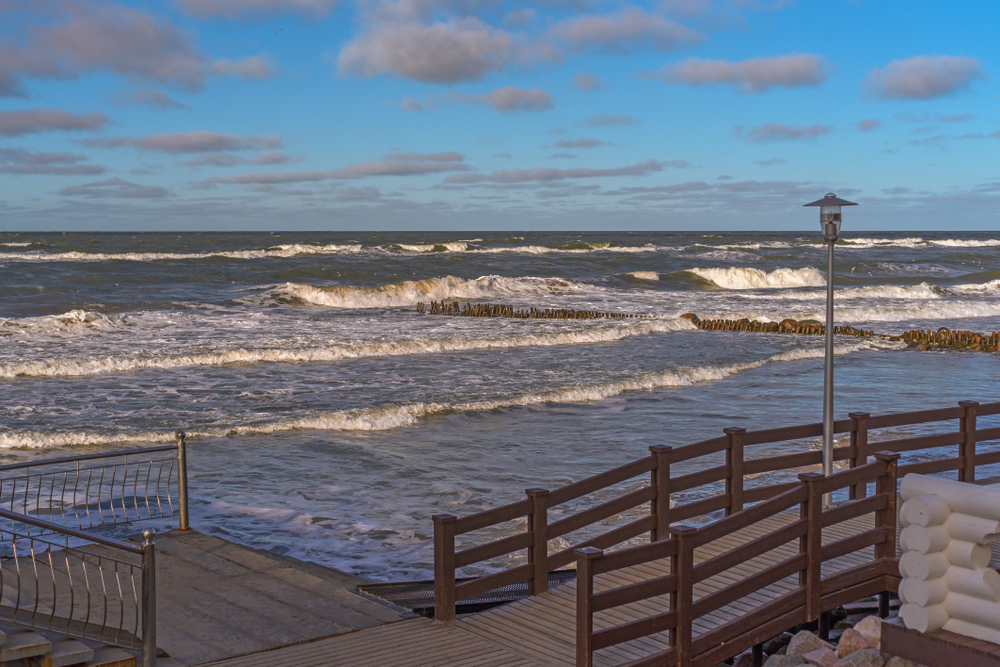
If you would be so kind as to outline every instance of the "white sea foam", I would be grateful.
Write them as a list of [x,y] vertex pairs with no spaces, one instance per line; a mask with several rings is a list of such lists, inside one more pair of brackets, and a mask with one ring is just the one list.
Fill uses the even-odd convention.
[[0,244],[0,246],[17,247],[25,247],[30,246],[35,244],[35,242],[5,242]]
[[965,284],[950,286],[948,289],[955,292],[962,293],[983,294],[993,290],[1000,289],[1000,280],[993,280],[985,283],[973,284]]
[[0,260],[8,260],[50,262],[69,261],[73,262],[132,261],[140,262],[151,261],[199,259],[218,257],[241,259],[284,258],[306,255],[322,255],[355,254],[363,251],[364,247],[360,245],[332,245],[286,244],[263,249],[224,251],[201,253],[158,253],[150,252],[104,253],[70,252],[58,253],[31,252],[11,253],[0,253]]
[[490,275],[471,280],[449,276],[370,287],[344,286],[331,286],[319,287],[305,284],[287,283],[276,288],[271,294],[279,298],[296,299],[315,305],[343,308],[373,308],[411,305],[423,301],[449,299],[484,299],[503,295],[566,294],[601,290],[602,288],[557,278],[525,277],[512,278]]
[[[312,429],[342,431],[382,431],[411,425],[422,419],[437,415],[467,412],[487,412],[491,410],[556,403],[577,403],[601,400],[628,392],[687,386],[705,382],[722,380],[741,372],[759,368],[770,362],[790,361],[807,358],[816,352],[807,350],[778,353],[762,360],[719,366],[682,367],[637,375],[614,381],[568,387],[541,392],[526,393],[484,400],[453,403],[419,403],[314,414],[295,419],[226,428],[194,429],[188,432],[190,437],[270,434],[295,430]],[[154,432],[109,434],[85,432],[56,433],[0,431],[0,448],[38,448],[133,441],[168,442],[172,440],[172,434]],[[837,353],[845,354],[863,346],[841,346]]]
[[0,334],[21,333],[31,332],[46,335],[71,335],[96,332],[121,330],[127,326],[120,317],[112,318],[99,313],[79,309],[56,315],[6,319],[0,320]]
[[465,252],[468,248],[468,242],[446,242],[448,243],[410,245],[400,244],[396,247],[406,251],[415,253],[444,252]]
[[294,363],[327,362],[351,359],[441,353],[465,350],[482,350],[542,346],[591,344],[618,341],[632,336],[670,332],[693,327],[687,321],[678,319],[615,322],[611,324],[579,331],[485,338],[425,339],[405,339],[389,342],[306,348],[237,349],[208,353],[143,357],[107,356],[92,358],[56,358],[0,364],[0,378],[27,377],[84,376],[126,372],[145,369],[164,369],[195,366],[217,366],[241,363]]
[[841,245],[848,249],[860,249],[882,247],[895,247],[914,248],[928,246],[965,248],[992,247],[1000,246],[1000,239],[926,239],[919,237],[911,237],[898,239],[882,238],[862,238],[841,238]]
[[637,253],[658,252],[664,248],[650,244],[642,247],[622,246],[613,246],[608,243],[592,243],[580,248],[557,248],[533,245],[522,246],[500,247],[470,249],[468,252],[481,254],[498,253],[547,254],[577,254],[600,253]]
[[624,274],[627,276],[639,281],[659,281],[660,277],[658,273],[653,271],[635,271]]
[[[853,288],[839,288],[836,292],[836,300],[883,299],[914,300],[931,300],[942,299],[948,295],[947,291],[942,288],[925,283],[910,286],[888,285],[876,285]],[[810,291],[799,291],[771,294],[747,295],[747,298],[753,298],[771,300],[800,301],[825,300],[825,290],[814,290]]]
[[780,268],[767,272],[755,268],[745,267],[732,267],[727,269],[717,268],[692,268],[687,271],[724,289],[744,290],[749,289],[768,289],[817,286],[823,286],[827,283],[824,275],[814,268],[808,267],[798,269]]

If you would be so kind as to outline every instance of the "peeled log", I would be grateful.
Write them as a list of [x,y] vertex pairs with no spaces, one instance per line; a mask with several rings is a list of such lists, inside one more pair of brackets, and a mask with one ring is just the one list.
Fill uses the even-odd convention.
[[944,526],[937,525],[929,527],[912,524],[901,531],[900,542],[903,551],[916,551],[923,554],[933,553],[943,551],[947,548],[952,538]]
[[949,617],[958,619],[976,625],[990,628],[1000,631],[1000,604],[961,594],[952,592],[946,600],[943,606]]
[[917,552],[905,552],[900,559],[899,566],[900,573],[902,577],[914,578],[923,580],[936,579],[944,576],[950,565],[949,561],[943,552],[931,554],[921,554]]
[[995,541],[1000,535],[1000,522],[959,513],[951,513],[944,525],[950,536],[954,539],[985,545]]
[[976,570],[988,567],[992,553],[989,547],[975,544],[971,542],[952,540],[943,553],[947,558],[950,564],[969,569]]
[[945,584],[950,591],[978,598],[992,602],[1000,602],[1000,572],[987,568],[973,570],[952,566],[947,571],[943,580]]
[[[910,499],[929,494],[940,496],[952,511],[973,516],[1000,521],[1000,489],[993,489],[960,482],[911,473],[903,477],[900,487],[900,493],[907,503]],[[911,516],[910,523],[916,523]]]
[[903,604],[900,608],[899,615],[908,629],[913,629],[922,633],[942,628],[949,619],[948,614],[943,604],[929,607],[924,607],[914,604]]
[[901,514],[906,525],[929,526],[941,525],[947,520],[952,511],[944,499],[937,495],[929,494],[911,498],[905,501],[901,508]]
[[977,625],[958,619],[949,619],[943,627],[946,630],[968,637],[993,643],[1000,644],[1000,632],[992,628]]
[[949,593],[949,589],[943,578],[924,580],[912,578],[904,578],[899,585],[899,597],[904,603],[917,605],[924,607],[938,605],[945,601]]

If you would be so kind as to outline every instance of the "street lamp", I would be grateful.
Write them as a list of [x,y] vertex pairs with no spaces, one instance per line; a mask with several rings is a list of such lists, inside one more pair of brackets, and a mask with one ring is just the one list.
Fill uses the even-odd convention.
[[[827,301],[826,306],[826,341],[824,379],[823,425],[823,476],[829,476],[833,469],[833,337],[834,325],[833,294],[834,246],[838,238],[842,220],[841,213],[841,206],[852,206],[858,204],[838,198],[834,193],[828,193],[820,200],[804,205],[808,207],[820,207],[820,223],[828,249]],[[823,495],[823,507],[830,507],[832,503],[832,492]]]

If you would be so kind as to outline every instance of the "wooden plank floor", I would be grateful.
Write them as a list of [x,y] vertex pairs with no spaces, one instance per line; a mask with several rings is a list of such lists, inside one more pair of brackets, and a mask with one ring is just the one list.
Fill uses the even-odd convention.
[[[313,642],[212,663],[213,667],[262,667],[279,664],[288,667],[439,666],[486,667],[494,665],[569,667],[575,663],[575,607],[576,583],[561,585],[545,594],[462,617],[453,626],[441,626],[425,619],[411,619]],[[797,587],[797,577],[788,577],[697,620],[694,634],[699,635],[750,612]],[[799,552],[796,540],[695,585],[695,598],[700,598]],[[798,519],[798,508],[769,518],[695,550],[696,563],[733,549]],[[595,656],[595,665],[611,666],[649,655],[668,647],[665,633],[601,650]],[[612,626],[667,609],[665,595],[603,612],[595,617],[595,629]],[[595,590],[602,590],[670,573],[666,562],[654,562],[595,577]],[[824,529],[824,543],[834,542],[872,528],[874,518],[870,515]],[[874,557],[871,547],[824,564],[824,576],[868,562]]]

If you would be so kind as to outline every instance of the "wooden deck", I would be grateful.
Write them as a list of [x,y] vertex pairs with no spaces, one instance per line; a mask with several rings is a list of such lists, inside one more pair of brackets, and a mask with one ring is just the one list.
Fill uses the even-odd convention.
[[[460,618],[448,627],[423,618],[404,620],[384,626],[210,664],[214,667],[263,667],[275,665],[290,667],[434,666],[485,667],[496,665],[535,667],[567,667],[575,664],[575,632],[576,582],[561,585],[544,594]],[[762,605],[797,588],[797,579],[789,577],[743,598],[696,622],[696,636],[727,622],[751,613]],[[695,585],[696,597],[702,597],[799,552],[797,542],[792,542]],[[695,550],[696,562],[701,562],[798,519],[798,510],[782,513]],[[611,666],[640,658],[667,648],[665,632],[597,652],[594,665]],[[665,596],[619,607],[596,618],[595,629],[619,624],[665,610],[669,606]],[[601,590],[670,573],[666,562],[655,562],[596,577],[595,588]],[[872,528],[873,522],[871,515],[824,529],[824,543],[836,541]],[[824,576],[868,562],[874,557],[871,548],[831,561],[824,569]]]

